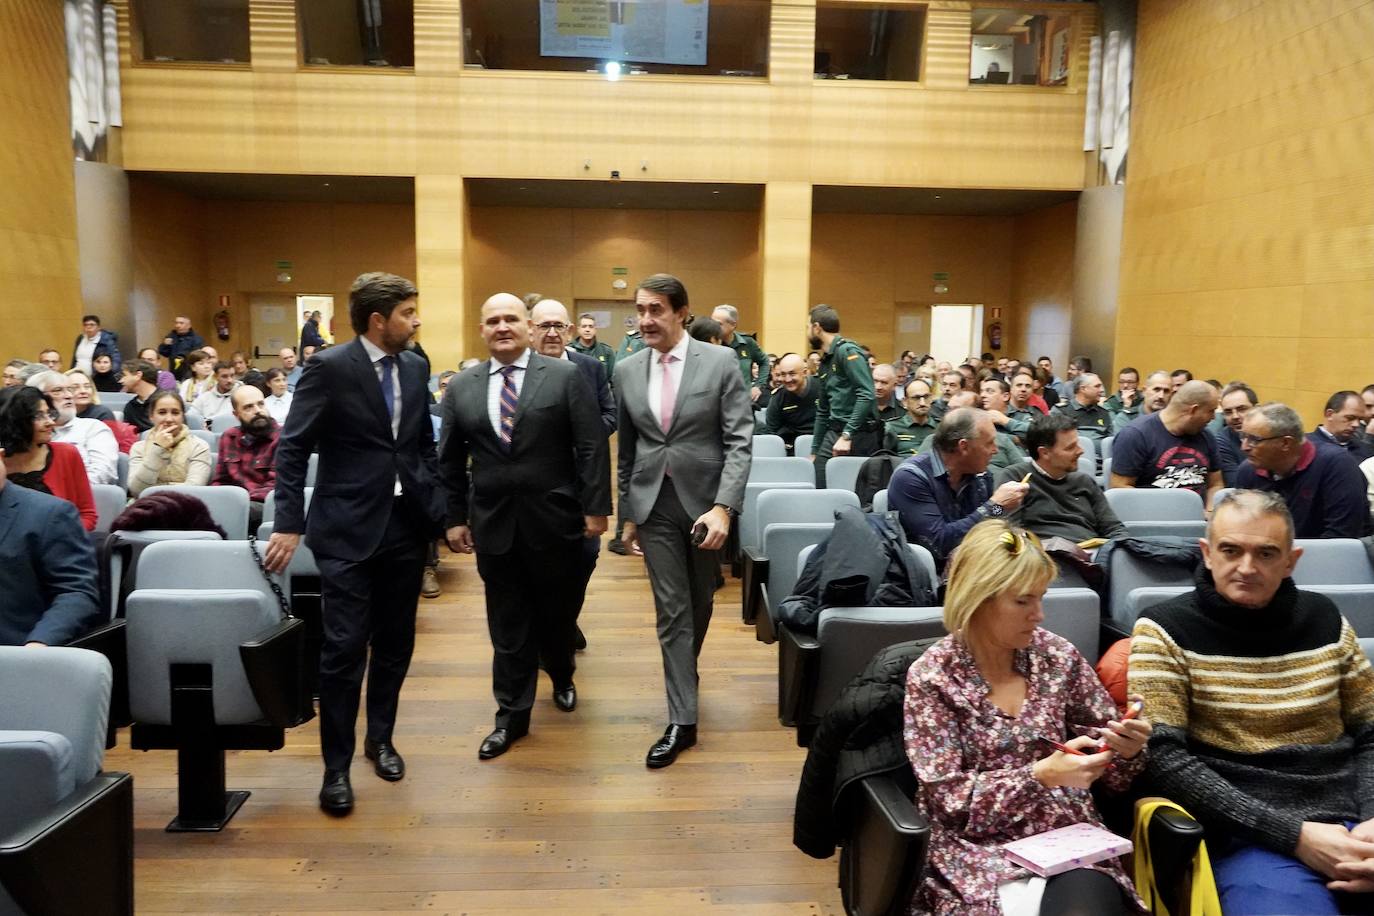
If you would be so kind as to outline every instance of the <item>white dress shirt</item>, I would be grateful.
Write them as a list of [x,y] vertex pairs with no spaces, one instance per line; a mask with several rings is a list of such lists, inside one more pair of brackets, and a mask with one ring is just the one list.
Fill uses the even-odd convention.
[[[500,372],[504,365],[494,358],[489,361],[489,373],[487,397],[487,407],[489,420],[496,435],[500,440],[500,393],[505,381]],[[527,347],[511,365],[517,366],[522,370],[512,373],[512,379],[518,398],[523,389],[524,376],[527,374],[531,351]]]
[[222,420],[221,429],[226,429],[237,423],[232,402],[232,394],[242,383],[236,380],[228,393],[221,393],[216,385],[201,393],[191,405],[207,423],[207,428],[212,428],[215,421]]
[[[664,366],[661,361],[662,355],[660,351],[652,350],[647,395],[651,412],[655,420],[662,426],[661,406]],[[686,357],[691,337],[685,331],[678,343],[669,351],[669,355],[677,358],[666,366],[670,373],[674,392],[680,395]]]
[[89,479],[92,484],[116,484],[118,476],[118,444],[112,431],[104,422],[92,419],[74,418],[65,424],[54,428],[53,441],[68,443],[76,446],[81,455]]
[[[398,354],[393,357],[392,376],[393,409],[391,419],[391,426],[394,439],[398,437],[402,413],[402,395],[399,374],[400,363]],[[382,350],[366,337],[358,337],[371,362],[379,384],[379,390],[383,375],[383,369],[381,361],[386,357],[391,355]]]
[[264,400],[270,416],[280,425],[285,423],[294,395],[289,391],[282,396],[269,395]]

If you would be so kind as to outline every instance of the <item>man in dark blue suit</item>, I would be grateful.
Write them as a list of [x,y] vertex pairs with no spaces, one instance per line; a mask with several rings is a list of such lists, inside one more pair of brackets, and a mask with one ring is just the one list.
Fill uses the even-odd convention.
[[[349,775],[364,668],[368,674],[366,752],[380,778],[395,782],[404,776],[405,764],[392,742],[399,695],[414,646],[416,609],[427,545],[441,530],[443,499],[438,483],[425,360],[406,348],[419,326],[416,289],[410,281],[389,273],[359,275],[350,292],[350,320],[357,337],[352,343],[322,351],[305,366],[277,449],[276,521],[265,559],[270,570],[285,570],[304,532],[321,571],[324,639],[320,664],[320,730],[325,776],[319,804],[331,814],[347,814],[354,806]],[[320,453],[317,480],[307,519],[303,497],[308,458],[312,451]]]
[[[608,438],[617,429],[616,403],[610,388],[604,364],[599,359],[579,352],[568,346],[573,328],[569,313],[561,302],[551,299],[542,299],[530,309],[531,344],[541,355],[570,361],[581,371],[590,391],[595,395],[601,416],[602,424]],[[600,548],[600,537],[583,539],[583,565],[576,581],[574,621],[580,616],[589,582],[597,564]],[[585,635],[575,622],[573,647],[579,651],[586,648]]]
[[0,449],[0,645],[17,646],[61,645],[89,630],[98,623],[99,609],[97,572],[94,551],[73,505],[65,500],[8,482]]
[[611,507],[609,453],[604,427],[580,373],[567,362],[530,352],[529,322],[523,301],[503,292],[483,304],[481,333],[492,357],[454,376],[444,396],[440,463],[447,500],[447,541],[456,552],[475,553],[485,592],[488,626],[493,648],[493,693],[498,705],[495,728],[479,746],[480,759],[496,758],[528,732],[541,654],[553,685],[555,705],[567,713],[575,708],[572,589],[562,585],[577,581],[583,561],[583,539],[596,539],[604,532]]

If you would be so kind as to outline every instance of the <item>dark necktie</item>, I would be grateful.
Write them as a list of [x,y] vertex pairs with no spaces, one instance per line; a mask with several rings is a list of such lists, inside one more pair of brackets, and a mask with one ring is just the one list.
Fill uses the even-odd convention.
[[503,377],[502,389],[500,393],[499,438],[505,449],[509,450],[512,443],[513,421],[518,404],[518,395],[513,374],[522,367],[512,365],[503,367],[499,370]]
[[381,382],[381,392],[389,421],[394,419],[393,369],[395,361],[395,357],[389,355],[384,357],[380,361],[382,369]]

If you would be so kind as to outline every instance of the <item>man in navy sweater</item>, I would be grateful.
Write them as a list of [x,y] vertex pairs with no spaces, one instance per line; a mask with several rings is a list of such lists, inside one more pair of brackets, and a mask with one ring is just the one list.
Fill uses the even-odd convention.
[[1248,459],[1236,470],[1236,487],[1275,492],[1283,498],[1292,516],[1296,538],[1358,538],[1370,533],[1370,517],[1365,480],[1352,456],[1344,448],[1320,441],[1317,437],[1304,437],[1301,419],[1294,409],[1275,401],[1250,409],[1242,423],[1241,448]]

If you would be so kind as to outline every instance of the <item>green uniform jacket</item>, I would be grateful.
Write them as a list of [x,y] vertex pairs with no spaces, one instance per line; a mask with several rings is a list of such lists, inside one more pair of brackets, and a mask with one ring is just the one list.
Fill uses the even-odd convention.
[[1000,431],[1005,431],[1023,442],[1032,420],[1042,415],[1039,411],[1032,408],[1017,408],[1009,403],[1007,415],[1009,422],[1006,427],[1002,427]]
[[923,444],[936,430],[938,423],[928,418],[924,423],[916,423],[908,413],[899,418],[886,422],[885,443],[886,449],[901,457],[909,457],[915,455]]
[[[763,388],[768,380],[768,363],[766,354],[754,338],[736,331],[729,345],[722,343],[737,354],[742,375],[746,388]],[[758,366],[758,377],[754,378],[753,367]]]
[[1104,400],[1103,405],[1112,416],[1114,423],[1114,428],[1119,431],[1141,416],[1143,395],[1138,391],[1131,408],[1125,408],[1119,392]]
[[1072,399],[1056,406],[1054,410],[1071,418],[1075,423],[1080,437],[1099,440],[1115,435],[1116,430],[1114,416],[1101,404],[1085,406]]
[[619,347],[615,352],[614,357],[615,362],[621,360],[640,350],[644,349],[646,345],[643,340],[641,335],[637,331],[627,333],[624,337]]
[[884,408],[877,407],[875,399],[875,413],[877,417],[885,423],[893,421],[907,415],[905,408],[895,396],[890,402],[888,406]]
[[874,415],[875,394],[866,355],[856,343],[837,335],[832,341],[830,351],[823,355],[816,379],[820,384],[814,431],[813,454],[817,453],[831,421],[844,423],[842,433],[852,437],[869,422],[876,422]]
[[616,350],[597,339],[589,348],[580,339],[575,337],[569,345],[572,349],[596,359],[601,363],[606,372],[606,376],[608,380],[613,377],[613,371],[616,358]]

